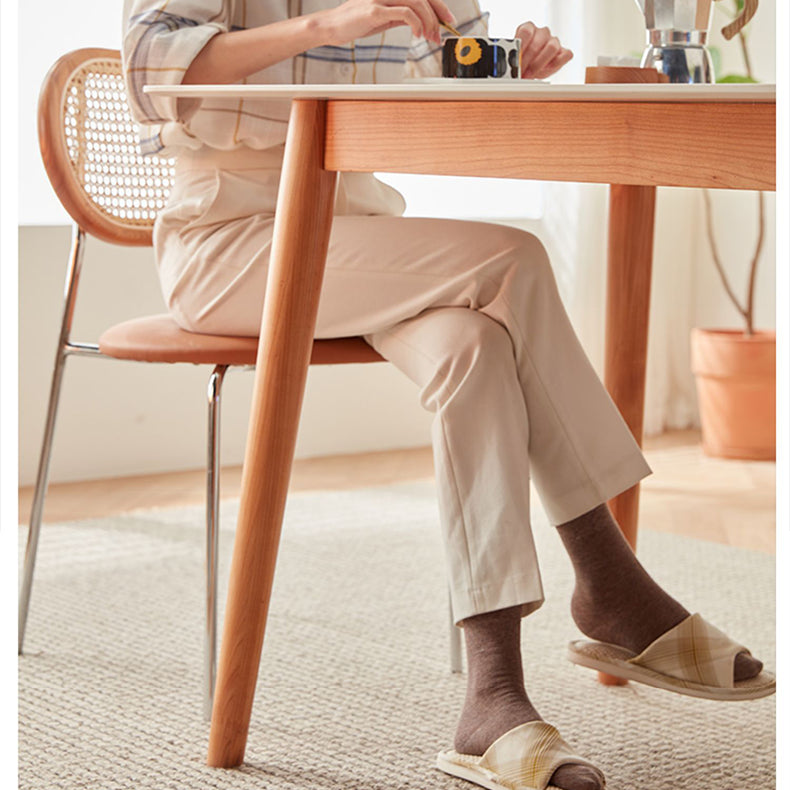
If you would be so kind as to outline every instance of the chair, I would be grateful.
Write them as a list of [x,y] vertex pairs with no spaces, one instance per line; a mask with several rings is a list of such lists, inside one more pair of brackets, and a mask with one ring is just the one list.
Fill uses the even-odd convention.
[[[19,603],[18,652],[22,652],[60,392],[66,359],[71,355],[155,363],[187,363],[213,366],[208,385],[207,496],[206,508],[206,625],[204,714],[210,716],[216,668],[216,652],[220,423],[221,390],[225,375],[230,368],[255,366],[258,338],[203,335],[182,331],[169,315],[148,316],[120,323],[107,329],[95,344],[72,341],[70,334],[87,235],[115,244],[151,247],[155,214],[164,206],[173,180],[173,161],[156,158],[143,158],[139,152],[137,127],[128,110],[119,51],[103,49],[79,49],[60,58],[46,76],[39,99],[38,124],[41,153],[52,186],[75,224],[66,278],[63,312],[53,371],[45,428],[32,506]],[[360,337],[314,341],[311,364],[369,363],[385,361]],[[461,672],[460,631],[450,622],[451,669]]]

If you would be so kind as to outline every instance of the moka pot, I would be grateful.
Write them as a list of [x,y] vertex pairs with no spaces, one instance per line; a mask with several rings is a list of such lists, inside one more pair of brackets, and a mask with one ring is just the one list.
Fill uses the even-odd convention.
[[647,45],[640,64],[644,68],[654,68],[668,77],[670,83],[715,83],[712,60],[706,44],[712,16],[714,0],[635,0],[644,15],[647,29]]

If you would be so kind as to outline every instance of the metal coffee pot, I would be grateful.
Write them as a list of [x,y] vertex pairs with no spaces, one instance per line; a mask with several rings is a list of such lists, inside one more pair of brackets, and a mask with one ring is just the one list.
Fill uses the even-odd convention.
[[715,77],[710,53],[705,47],[713,11],[713,0],[635,0],[645,16],[647,31],[647,45],[640,64],[644,68],[653,68],[668,76],[671,83],[715,83]]
[[[715,0],[635,0],[644,15],[647,29],[647,46],[642,58],[641,66],[646,69],[651,67],[668,76],[670,83],[715,83],[715,78],[712,61],[706,43]],[[721,31],[728,41],[750,21],[758,7],[758,0],[744,0],[744,6],[740,15]]]

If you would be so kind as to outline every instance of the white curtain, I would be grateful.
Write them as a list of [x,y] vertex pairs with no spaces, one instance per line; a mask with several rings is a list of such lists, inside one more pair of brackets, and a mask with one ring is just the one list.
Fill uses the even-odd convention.
[[[689,357],[689,333],[693,323],[696,281],[693,263],[701,217],[699,195],[693,190],[660,190],[657,209],[645,411],[645,434],[655,434],[667,429],[688,427],[697,423],[695,390]],[[596,370],[603,371],[605,315],[606,247],[608,186],[553,182],[546,186],[543,223],[545,240],[553,257],[558,283],[572,321]],[[551,82],[584,83],[585,66],[596,65],[598,56],[630,56],[642,50],[645,31],[636,5],[630,0],[610,0],[582,3],[577,0],[553,0],[549,6],[549,26],[574,53],[574,59]]]

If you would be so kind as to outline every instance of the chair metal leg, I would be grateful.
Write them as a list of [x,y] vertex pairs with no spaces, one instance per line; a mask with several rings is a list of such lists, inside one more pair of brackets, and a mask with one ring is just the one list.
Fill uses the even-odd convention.
[[463,673],[462,640],[461,628],[455,625],[453,615],[451,597],[448,603],[449,619],[450,666],[452,673]]
[[208,386],[208,444],[207,475],[206,544],[206,623],[204,665],[205,680],[204,695],[204,717],[209,722],[211,718],[216,674],[217,654],[217,590],[219,534],[220,446],[221,389],[228,366],[217,365],[211,375]]
[[[85,232],[75,226],[73,237],[69,268],[67,273],[64,297],[64,307],[51,384],[47,415],[32,505],[26,548],[23,575],[18,606],[18,654],[22,653],[39,537],[48,482],[52,445],[65,362],[70,352],[69,338],[84,250]],[[86,347],[85,351],[93,353],[95,349]]]

